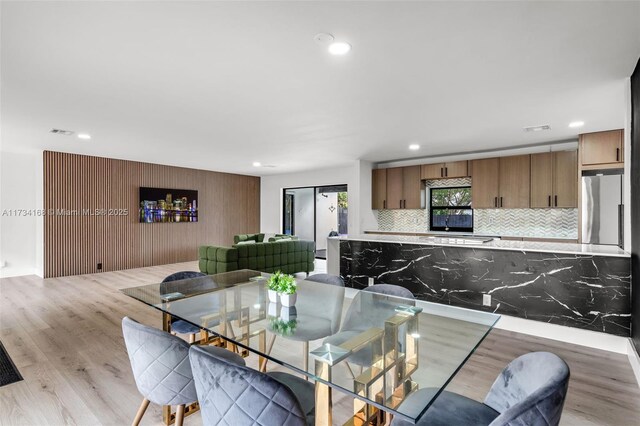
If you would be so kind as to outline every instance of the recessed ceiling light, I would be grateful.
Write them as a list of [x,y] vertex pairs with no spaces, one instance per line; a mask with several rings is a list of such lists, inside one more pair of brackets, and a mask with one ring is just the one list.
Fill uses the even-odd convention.
[[582,127],[584,124],[584,122],[582,121],[576,121],[569,123],[569,127],[572,128]]
[[330,44],[328,49],[330,54],[335,55],[344,55],[350,51],[351,49],[351,45],[345,42],[335,42]]
[[88,134],[84,133],[81,133],[76,136],[80,139],[86,140],[90,140],[91,138],[92,137]]
[[262,165],[261,163],[256,161],[257,162],[253,162],[252,165],[255,167],[261,167]]
[[409,149],[412,150],[418,150],[420,149],[420,145],[416,144],[411,144],[410,146],[409,144]]

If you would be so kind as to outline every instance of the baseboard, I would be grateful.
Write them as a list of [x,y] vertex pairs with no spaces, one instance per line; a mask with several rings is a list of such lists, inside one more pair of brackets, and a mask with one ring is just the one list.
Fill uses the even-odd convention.
[[640,386],[640,358],[631,339],[628,339],[628,350],[627,354],[638,385]]
[[525,319],[503,315],[496,325],[497,328],[573,344],[627,355],[629,338],[593,331]]

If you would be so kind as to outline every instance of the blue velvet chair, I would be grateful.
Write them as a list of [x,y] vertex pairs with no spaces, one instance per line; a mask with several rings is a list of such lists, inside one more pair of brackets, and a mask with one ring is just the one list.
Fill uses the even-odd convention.
[[308,281],[316,282],[331,285],[342,287],[346,287],[345,286],[344,282],[340,276],[328,274],[313,274],[304,279]]
[[[176,426],[182,425],[186,405],[196,402],[197,398],[188,353],[190,345],[183,340],[166,332],[139,323],[125,316],[122,321],[122,327],[125,343],[136,385],[139,391],[143,396],[143,401],[133,421],[134,426],[139,424],[150,402],[160,405],[177,405]],[[203,347],[204,351],[213,350],[213,347]],[[243,359],[236,355],[241,363],[245,363]],[[226,351],[230,357],[235,354]]]
[[253,425],[271,426],[272,425],[299,426],[314,425],[315,416],[314,385],[298,377],[282,372],[262,373],[244,366],[240,357],[230,358],[227,351],[221,348],[204,349],[199,346],[192,346],[189,353],[197,395],[204,425],[246,426]]
[[[400,304],[409,305],[415,305],[415,299],[411,291],[403,287],[389,284],[376,284],[367,287],[358,293],[347,310],[343,324],[339,332],[325,339],[322,344],[330,344],[338,346],[372,327],[384,328],[384,321],[395,314],[395,310]],[[373,358],[373,354],[370,346],[366,346],[348,358],[348,362],[364,367],[371,365]],[[347,365],[352,376],[351,366]],[[370,308],[375,305],[375,309]]]
[[[196,278],[199,277],[206,277],[207,275],[203,273],[194,271],[179,271],[181,272],[174,273],[166,277],[162,282],[160,289],[160,293],[163,294],[174,292],[168,289],[169,285],[166,283],[173,283],[177,281]],[[196,334],[200,331],[200,328],[188,322],[172,317],[171,322],[171,332],[189,335],[189,343],[194,343]],[[176,290],[172,288],[171,290]]]
[[[503,370],[492,386],[483,403],[446,391],[442,392],[425,413],[417,424],[427,426],[471,425],[480,426],[555,426],[559,424],[568,387],[570,372],[566,363],[556,355],[548,352],[532,352],[516,358]],[[413,415],[418,415],[437,390],[432,388],[424,388],[407,397],[399,409]],[[392,422],[392,426],[408,426],[412,423],[397,418]]]

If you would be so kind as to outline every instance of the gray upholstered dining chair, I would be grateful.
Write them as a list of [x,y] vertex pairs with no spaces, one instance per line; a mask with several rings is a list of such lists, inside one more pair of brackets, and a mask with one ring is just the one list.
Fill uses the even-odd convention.
[[[414,305],[415,299],[410,290],[400,286],[388,284],[376,284],[367,287],[358,293],[347,310],[343,324],[339,332],[325,339],[322,344],[330,344],[338,346],[372,327],[384,328],[384,324],[387,319],[395,314],[395,310],[399,304]],[[348,363],[353,363],[362,367],[371,365],[373,358],[373,353],[370,346],[366,346],[348,358],[347,366],[351,375],[354,376]],[[400,303],[398,298],[406,299]],[[374,305],[376,309],[369,309]]]
[[332,285],[341,287],[345,287],[344,281],[340,276],[336,275],[327,274],[321,273],[323,274],[315,274],[311,275],[304,280],[309,281]]
[[205,350],[200,346],[192,346],[189,353],[199,403],[204,426],[223,425],[235,426],[254,425],[270,426],[275,425],[298,426],[313,425],[315,417],[314,385],[298,377],[281,372],[262,373],[247,367],[241,362],[242,358],[221,348],[214,348],[210,351]]
[[[483,403],[465,397],[448,391],[441,393],[421,418],[417,425],[441,426],[456,424],[494,426],[521,425],[532,426],[555,426],[559,424],[568,387],[570,372],[568,365],[557,355],[546,352],[533,352],[521,356],[510,362],[494,382]],[[417,416],[437,390],[432,388],[424,388],[409,396],[400,406],[400,410]],[[413,424],[397,418],[392,422],[392,426],[406,426]]]
[[[188,353],[190,345],[183,340],[166,332],[141,324],[126,316],[122,321],[123,334],[134,377],[138,390],[143,396],[143,400],[133,422],[134,426],[139,424],[150,402],[160,405],[177,405],[176,426],[182,425],[186,405],[196,402],[197,398]],[[205,352],[212,347],[204,347]]]
[[[180,271],[165,277],[160,286],[160,293],[163,294],[171,293],[176,290],[170,283],[175,283],[177,281],[202,277],[207,277],[207,275],[203,273],[194,271]],[[202,329],[186,321],[172,317],[171,322],[171,329],[172,333],[187,334],[189,337],[189,343],[194,343],[196,339],[196,334]]]
[[[307,285],[299,294],[295,309],[296,313],[296,327],[293,333],[282,337],[288,340],[302,342],[303,369],[309,371],[309,342],[330,336],[338,332],[340,328],[345,291],[342,279],[338,276],[326,274],[314,274],[304,280],[325,284],[329,286]],[[268,352],[272,347],[276,336],[274,332],[268,344]]]

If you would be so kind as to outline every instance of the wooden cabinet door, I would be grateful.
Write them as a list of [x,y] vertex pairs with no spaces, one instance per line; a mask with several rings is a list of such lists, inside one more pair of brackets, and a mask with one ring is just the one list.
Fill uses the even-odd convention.
[[372,209],[377,210],[386,209],[386,198],[387,184],[386,169],[373,169],[372,172]]
[[421,209],[421,166],[410,166],[403,168],[403,208],[408,209]]
[[444,175],[448,178],[460,178],[469,176],[468,171],[468,161],[459,161],[453,162],[445,163],[445,171]]
[[435,164],[426,164],[421,166],[421,179],[439,179],[444,177],[444,163],[439,163]]
[[580,135],[581,160],[583,165],[591,165],[613,163],[623,163],[623,130],[613,130],[610,131],[591,133]]
[[386,209],[398,209],[402,208],[403,194],[403,168],[398,167],[396,168],[392,168],[386,169],[386,205]]
[[[554,154],[550,152],[546,153],[536,154],[531,155],[531,175],[530,208],[545,208],[552,207],[554,201],[553,196],[554,192]],[[577,178],[577,175],[573,178]]]
[[497,202],[499,194],[499,170],[500,160],[497,158],[474,160],[472,162],[472,207],[477,209],[482,208],[493,208],[497,207]]
[[499,187],[500,189],[499,202],[499,206],[503,208],[529,208],[530,202],[530,155],[522,155],[520,156],[500,157]]
[[[566,208],[577,208],[578,204],[578,166],[577,151],[562,151],[554,153],[554,163],[553,167],[554,171],[554,196],[552,202],[553,207]],[[532,157],[532,166],[533,164],[533,155]]]

